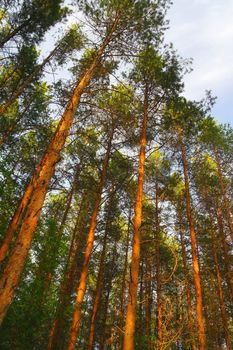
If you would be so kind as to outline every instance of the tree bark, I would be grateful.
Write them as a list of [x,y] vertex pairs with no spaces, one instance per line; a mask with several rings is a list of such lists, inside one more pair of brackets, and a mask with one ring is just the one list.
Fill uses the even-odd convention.
[[227,284],[230,292],[231,298],[231,302],[233,306],[233,278],[232,274],[231,265],[230,254],[226,239],[226,236],[224,230],[222,215],[222,212],[220,207],[218,204],[217,211],[217,218],[219,231],[221,242],[222,248],[223,250],[224,262],[226,270],[226,278]]
[[26,20],[20,25],[7,35],[0,43],[0,47],[2,47],[11,39],[16,35],[25,27],[30,23],[30,19]]
[[72,96],[60,121],[54,136],[34,174],[29,186],[26,190],[27,195],[24,199],[17,216],[15,224],[17,227],[25,205],[28,205],[19,233],[17,241],[2,276],[0,283],[0,323],[2,323],[8,308],[12,300],[19,282],[20,278],[37,225],[49,183],[54,171],[56,163],[59,161],[60,153],[64,145],[71,126],[73,121],[74,115],[79,103],[82,94],[91,79],[100,60],[105,50],[111,39],[120,17],[117,17],[108,35],[99,49],[93,61],[88,69],[84,73],[74,90]]
[[187,256],[185,247],[184,236],[184,230],[182,222],[182,216],[181,212],[177,207],[177,214],[179,226],[179,230],[181,245],[182,254],[183,266],[184,276],[185,274],[186,292],[187,303],[188,313],[188,326],[190,333],[192,341],[192,346],[193,350],[197,350],[195,339],[194,323],[192,311],[192,307],[191,296],[189,280],[189,271],[187,261]]
[[152,288],[151,284],[152,278],[151,268],[151,264],[149,252],[148,248],[146,252],[145,263],[146,271],[145,275],[146,281],[145,280],[146,290],[146,302],[145,309],[146,307],[145,314],[146,317],[145,322],[146,320],[145,328],[146,334],[147,348],[149,350],[152,348],[151,339],[151,320],[152,300]]
[[[35,76],[36,76],[41,72],[44,67],[50,60],[53,57],[60,45],[59,43],[54,49],[44,60],[40,65],[36,66],[34,70],[26,79],[23,84],[19,86],[17,90],[16,90],[11,98],[5,103],[1,106],[0,107],[0,114],[4,113],[7,109],[7,108],[11,106],[14,102],[23,92],[29,85],[33,80]],[[2,143],[0,139],[0,146]]]
[[[132,209],[131,204],[129,209],[128,224],[127,230],[126,243],[124,257],[124,266],[122,280],[121,286],[120,305],[119,325],[119,328],[122,329],[123,327],[123,320],[125,305],[126,284],[126,280],[128,267],[128,259],[129,245],[130,233],[131,213]],[[120,348],[122,348],[123,342],[123,337],[121,333],[120,338]]]
[[9,250],[10,243],[11,243],[13,239],[20,221],[23,215],[25,209],[27,205],[32,193],[33,187],[32,180],[27,187],[25,192],[11,220],[7,230],[2,244],[0,250],[0,262],[2,262],[5,258]]
[[103,240],[102,250],[99,265],[99,269],[97,278],[95,294],[92,312],[91,318],[91,322],[89,332],[88,342],[87,346],[87,350],[92,350],[94,341],[95,323],[98,310],[101,296],[101,291],[103,278],[104,270],[104,263],[106,255],[107,243],[107,237],[109,233],[109,228],[111,212],[112,208],[111,207],[112,195],[113,197],[114,192],[110,194],[110,197],[108,205],[108,211],[106,217],[105,232]]
[[74,287],[75,280],[77,273],[77,257],[80,251],[80,246],[79,242],[81,238],[80,236],[83,231],[86,224],[86,220],[89,207],[89,204],[86,197],[86,192],[83,192],[82,199],[79,212],[77,218],[74,229],[73,234],[71,238],[70,247],[65,270],[63,280],[61,284],[58,305],[55,318],[52,325],[50,332],[48,344],[48,350],[53,350],[64,349],[64,331],[66,320],[65,312],[68,305],[71,299],[71,295],[73,291]]
[[213,220],[212,215],[207,201],[207,209],[210,221],[210,226],[211,243],[212,253],[214,261],[214,264],[217,282],[217,286],[219,301],[222,320],[226,343],[226,346],[227,350],[231,350],[232,349],[228,326],[228,322],[226,312],[224,301],[223,291],[222,286],[222,280],[220,271],[219,266],[217,251],[216,242],[216,238],[213,227]]
[[226,214],[227,221],[230,232],[230,234],[232,242],[233,244],[233,226],[232,219],[229,206],[229,202],[226,191],[223,177],[222,172],[219,156],[217,150],[215,149],[214,151],[215,155],[218,173],[218,177],[220,185],[221,192],[223,199],[224,206],[224,210]]
[[115,239],[114,247],[113,248],[111,264],[108,265],[112,267],[110,271],[110,273],[108,276],[107,288],[107,292],[104,304],[104,312],[102,332],[101,336],[100,345],[100,349],[107,349],[107,345],[108,339],[106,339],[106,328],[108,316],[108,309],[109,305],[110,295],[112,288],[112,282],[114,277],[115,271],[116,262],[117,256],[117,239]]
[[102,191],[106,180],[107,170],[110,154],[113,135],[113,128],[108,142],[107,151],[103,162],[103,166],[102,170],[101,177],[94,208],[91,219],[90,224],[87,240],[84,260],[81,273],[80,280],[77,292],[75,307],[73,314],[72,322],[68,346],[68,350],[74,350],[76,345],[76,340],[80,325],[81,315],[81,310],[82,304],[86,289],[87,278],[89,263],[93,246],[96,226],[97,224],[97,217],[101,200]]
[[200,350],[206,350],[204,320],[203,311],[202,292],[200,275],[199,264],[197,254],[197,245],[196,234],[193,220],[190,195],[189,184],[188,170],[186,156],[186,151],[182,136],[182,132],[179,133],[180,139],[181,156],[182,160],[183,168],[185,184],[186,209],[187,216],[187,220],[189,224],[191,243],[192,259],[194,282],[196,294],[196,312],[198,328],[198,332],[199,344]]
[[138,343],[139,347],[141,347],[142,342],[144,342],[143,335],[144,337],[144,329],[145,323],[144,325],[143,308],[144,284],[143,286],[144,278],[144,263],[143,258],[141,258],[141,262],[139,266],[139,293],[138,297],[139,301],[138,312],[138,329],[137,327]]
[[143,122],[140,140],[140,152],[139,156],[138,177],[137,193],[136,194],[134,226],[133,240],[132,251],[132,259],[130,271],[130,277],[129,290],[127,310],[126,314],[125,331],[123,349],[126,350],[134,350],[134,341],[136,318],[137,294],[138,281],[140,258],[140,230],[142,219],[142,207],[143,191],[144,175],[145,159],[145,155],[147,140],[148,109],[148,90],[147,86],[145,90],[144,103],[144,109]]
[[157,314],[157,333],[158,339],[156,349],[161,350],[163,346],[163,337],[162,316],[162,305],[161,294],[161,290],[162,284],[161,286],[160,265],[160,230],[158,201],[159,200],[158,189],[158,182],[156,177],[156,194],[155,211],[156,233],[155,237],[156,245],[155,255],[156,261],[155,260],[156,280],[156,292]]

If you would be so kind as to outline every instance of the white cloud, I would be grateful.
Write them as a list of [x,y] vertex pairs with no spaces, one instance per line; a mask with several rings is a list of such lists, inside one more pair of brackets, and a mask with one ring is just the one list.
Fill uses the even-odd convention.
[[185,78],[187,98],[200,98],[206,89],[211,89],[215,95],[223,96],[225,91],[231,86],[233,89],[233,19],[233,0],[174,0],[174,3],[168,14],[170,21],[170,29],[167,33],[167,41],[173,42],[179,53],[184,57],[192,57],[194,61],[193,65],[194,71]]

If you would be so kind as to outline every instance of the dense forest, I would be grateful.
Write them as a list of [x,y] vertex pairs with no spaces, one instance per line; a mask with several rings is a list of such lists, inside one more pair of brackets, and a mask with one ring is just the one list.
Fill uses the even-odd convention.
[[71,2],[59,0],[1,0],[0,19],[1,26],[0,39],[0,197],[0,350],[90,350],[94,349],[153,350],[229,350],[233,349],[233,280],[232,163],[233,129],[228,125],[221,125],[212,116],[211,110],[216,99],[208,90],[200,101],[192,101],[184,97],[184,76],[191,71],[191,60],[182,58],[172,44],[166,43],[165,34],[169,25],[167,13],[171,0],[75,0]]

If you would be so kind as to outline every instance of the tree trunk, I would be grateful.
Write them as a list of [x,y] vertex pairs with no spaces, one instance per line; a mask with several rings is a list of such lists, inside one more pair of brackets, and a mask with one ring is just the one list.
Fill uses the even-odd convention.
[[61,284],[58,305],[56,312],[56,316],[53,322],[49,337],[48,346],[48,350],[53,350],[64,349],[64,341],[65,337],[64,335],[66,319],[65,312],[67,307],[70,302],[72,293],[74,288],[75,279],[77,274],[77,257],[80,251],[80,246],[79,242],[82,238],[80,236],[84,229],[86,222],[89,206],[86,196],[86,192],[83,192],[82,199],[79,212],[77,218],[74,229],[73,234],[71,238],[70,247],[65,270],[63,280]]
[[108,276],[107,291],[107,292],[104,303],[104,313],[102,330],[101,334],[100,345],[99,349],[105,349],[106,347],[106,343],[108,339],[104,339],[106,338],[106,328],[108,316],[108,309],[109,305],[110,295],[112,288],[112,282],[114,277],[114,273],[117,255],[117,240],[116,238],[114,245],[112,255],[112,259],[111,264],[108,265],[112,267],[112,268],[110,271],[110,275]]
[[92,311],[90,328],[89,333],[87,348],[87,350],[92,350],[94,341],[95,323],[96,318],[101,296],[101,287],[103,274],[103,270],[104,260],[106,253],[106,251],[107,231],[105,231],[105,235],[103,243],[103,247],[100,261],[99,270],[97,278],[97,282],[95,294],[94,302]]
[[162,316],[162,309],[161,290],[161,286],[160,265],[160,230],[158,206],[158,201],[159,197],[158,192],[158,182],[156,177],[156,196],[155,211],[156,233],[155,239],[156,241],[156,249],[155,253],[156,257],[155,267],[156,273],[156,289],[157,317],[157,334],[158,338],[157,345],[157,349],[160,350],[163,348],[163,337]]
[[133,236],[132,255],[132,259],[130,273],[130,278],[128,300],[127,310],[126,314],[125,331],[123,349],[126,350],[134,350],[134,341],[135,329],[136,317],[137,295],[138,280],[140,259],[140,230],[142,219],[142,207],[143,191],[144,175],[145,159],[145,155],[147,140],[148,107],[148,93],[147,86],[145,90],[144,103],[144,111],[143,122],[140,140],[140,152],[139,156],[138,177],[138,181],[135,206],[134,231]]
[[[70,190],[67,197],[67,201],[65,206],[65,210],[62,218],[60,226],[57,233],[58,238],[60,238],[62,236],[65,224],[66,223],[68,214],[70,210],[73,197],[77,189],[77,180],[80,174],[80,165],[79,163],[76,167],[75,172],[73,178],[73,182]],[[84,193],[82,197],[80,209],[81,210],[83,202],[83,199],[84,201],[86,195],[84,191]]]
[[222,216],[222,212],[220,206],[218,206],[217,209],[217,218],[219,231],[221,242],[222,248],[223,250],[224,260],[226,271],[226,279],[229,291],[230,291],[232,306],[233,304],[233,279],[231,265],[231,261],[229,249],[227,243],[225,234],[224,229]]
[[[9,250],[9,247],[15,234],[20,221],[23,215],[25,209],[27,205],[33,190],[33,187],[32,180],[27,187],[27,188],[11,220],[7,230],[2,244],[0,250],[0,262],[2,262],[5,258]],[[1,286],[1,281],[0,284]]]
[[87,280],[88,268],[94,241],[94,238],[97,221],[97,217],[101,200],[102,191],[106,180],[107,170],[110,154],[113,135],[113,128],[108,142],[107,151],[103,163],[102,173],[101,174],[101,178],[93,212],[92,215],[88,234],[87,239],[85,254],[84,260],[81,273],[80,280],[77,293],[71,328],[68,347],[68,350],[74,350],[76,345],[76,340],[80,325],[81,313],[81,309],[83,300],[85,293]]
[[36,170],[30,183],[26,191],[27,195],[24,199],[23,203],[16,219],[15,223],[17,228],[24,207],[28,204],[24,219],[22,223],[16,243],[0,281],[0,323],[2,323],[8,308],[12,300],[19,282],[20,278],[37,225],[49,183],[54,171],[56,163],[59,161],[60,153],[63,147],[73,121],[74,115],[80,100],[82,94],[91,79],[94,72],[103,54],[106,47],[110,41],[117,24],[119,17],[117,17],[112,28],[103,43],[100,47],[93,61],[90,66],[85,72],[75,88],[71,98],[59,123],[54,136],[48,148]]
[[[123,329],[123,320],[125,305],[126,284],[126,280],[128,267],[128,255],[129,247],[130,231],[131,215],[132,209],[131,204],[129,210],[128,223],[126,240],[126,244],[124,256],[124,266],[122,280],[121,286],[120,305],[119,325],[119,329]],[[120,349],[122,348],[123,342],[123,337],[121,333],[120,338]]]
[[198,328],[198,334],[200,350],[206,350],[205,339],[204,319],[203,315],[202,294],[199,265],[197,254],[197,245],[196,234],[194,226],[193,218],[192,214],[189,184],[188,169],[187,165],[185,145],[184,145],[181,132],[180,135],[180,144],[182,159],[183,168],[185,184],[186,209],[187,215],[187,220],[189,224],[191,243],[192,259],[194,282],[196,294],[196,312]]
[[219,267],[217,251],[216,242],[216,237],[214,233],[213,226],[213,220],[211,212],[207,201],[207,209],[210,221],[210,223],[211,227],[210,227],[212,255],[213,255],[215,271],[216,272],[217,286],[219,301],[221,314],[223,325],[226,343],[226,346],[227,350],[231,350],[231,343],[228,326],[228,322],[224,303],[224,299],[222,287],[222,280]]
[[[55,249],[53,246],[53,250],[49,250],[45,249],[44,250],[41,257],[41,263],[39,263],[38,272],[42,270],[40,265],[44,263],[44,259],[46,256],[50,256],[50,258],[54,261],[56,261],[57,253],[59,249],[62,235],[63,233],[65,222],[66,224],[68,214],[71,207],[71,204],[74,192],[76,188],[76,186],[74,182],[68,194],[65,207],[66,208],[62,217],[62,219],[59,227],[58,228],[55,239],[58,244]],[[44,279],[44,286],[41,293],[41,300],[43,301],[44,297],[47,293],[54,277],[54,274],[56,267],[54,264],[52,267],[51,265],[49,270],[48,268],[46,275]],[[56,214],[53,216],[56,217]]]
[[[18,88],[14,93],[12,97],[5,103],[1,106],[0,107],[0,114],[4,113],[7,109],[7,108],[11,106],[14,102],[23,92],[29,85],[37,75],[41,72],[44,67],[50,60],[53,57],[60,45],[59,43],[54,49],[44,60],[41,64],[36,67],[35,68],[33,72],[28,76],[22,85],[18,87]],[[2,140],[0,140],[0,145],[2,144]]]
[[0,47],[2,47],[11,39],[21,31],[22,29],[28,25],[31,19],[27,19],[29,20],[26,20],[20,25],[7,35],[0,43]]
[[104,312],[103,323],[103,327],[101,333],[100,345],[100,349],[104,349],[105,345],[106,331],[106,326],[108,314],[108,309],[110,296],[111,288],[112,288],[111,283],[109,283],[107,292],[105,297],[104,306]]
[[229,206],[229,201],[227,196],[223,178],[220,161],[218,153],[216,149],[214,150],[217,166],[218,174],[219,184],[220,182],[221,193],[223,198],[224,204],[224,208],[226,215],[227,220],[231,238],[233,244],[233,226],[232,219]]
[[91,322],[90,326],[88,342],[87,346],[87,350],[92,350],[94,341],[95,323],[98,310],[101,296],[102,283],[103,279],[104,269],[104,264],[106,255],[107,241],[107,237],[109,233],[109,228],[111,213],[112,208],[111,204],[114,193],[114,191],[113,190],[111,194],[110,192],[110,196],[108,205],[108,209],[106,217],[105,232],[103,240],[102,250],[99,264],[99,268],[96,285],[95,295],[93,307],[92,311]]
[[29,97],[31,98],[27,98],[27,103],[26,103],[24,108],[22,112],[21,113],[17,115],[17,117],[13,122],[7,129],[8,130],[4,131],[2,136],[0,139],[0,147],[5,143],[8,137],[12,134],[16,127],[19,122],[24,116],[34,99],[34,95],[33,94]]
[[143,335],[144,337],[144,326],[143,307],[144,285],[143,287],[144,277],[144,262],[142,257],[141,259],[141,263],[139,266],[139,297],[138,318],[138,326],[137,330],[138,340],[138,345],[140,348],[143,341],[144,343]]
[[149,350],[152,348],[151,339],[151,319],[152,299],[152,288],[151,284],[152,278],[151,268],[151,264],[149,252],[149,249],[147,249],[147,253],[145,258],[146,274],[145,273],[146,281],[146,307],[145,313],[146,319],[146,323],[145,328],[146,332],[147,349]]
[[181,212],[177,207],[177,212],[179,227],[180,238],[181,244],[182,254],[183,266],[184,276],[185,274],[186,292],[187,303],[188,313],[188,326],[190,333],[192,341],[192,346],[193,350],[197,349],[195,341],[195,336],[193,315],[192,312],[192,308],[191,295],[189,281],[189,271],[187,261],[187,257],[184,240],[184,230],[182,222],[182,216]]

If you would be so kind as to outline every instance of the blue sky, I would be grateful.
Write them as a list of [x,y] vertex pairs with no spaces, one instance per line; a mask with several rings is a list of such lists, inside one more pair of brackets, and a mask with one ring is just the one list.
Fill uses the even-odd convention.
[[[170,20],[170,28],[166,33],[165,37],[167,42],[172,42],[180,55],[184,58],[193,58],[193,72],[185,76],[185,91],[184,95],[188,98],[197,100],[203,98],[206,90],[211,90],[213,96],[217,96],[217,100],[212,112],[212,116],[222,123],[230,123],[233,127],[233,0],[173,0],[173,4],[168,12],[167,18]],[[51,51],[51,32],[48,39],[44,45],[42,45],[47,53]],[[74,14],[77,16],[71,16],[69,23],[75,22],[80,20],[80,14]]]
[[168,13],[168,17],[170,21],[170,28],[166,35],[166,41],[171,41],[182,57],[186,58],[193,57],[193,72],[185,77],[185,97],[192,99],[199,99],[203,97],[206,90],[212,90],[214,96],[218,96],[212,115],[218,120],[223,123],[231,123],[233,126],[233,0],[173,0],[174,3]]

